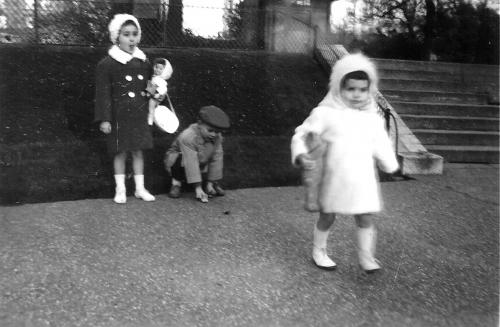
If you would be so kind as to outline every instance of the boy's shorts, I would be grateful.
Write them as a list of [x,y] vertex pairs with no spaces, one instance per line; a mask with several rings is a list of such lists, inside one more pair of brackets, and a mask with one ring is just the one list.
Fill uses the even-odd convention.
[[182,182],[186,182],[187,180],[184,167],[182,167],[182,154],[178,154],[176,161],[174,163],[171,168],[171,177],[177,180]]

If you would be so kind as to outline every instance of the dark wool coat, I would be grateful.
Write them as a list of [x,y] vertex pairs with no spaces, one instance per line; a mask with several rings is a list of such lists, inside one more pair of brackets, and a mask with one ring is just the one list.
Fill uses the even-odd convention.
[[153,147],[152,134],[151,129],[147,122],[148,110],[148,98],[143,95],[148,81],[151,77],[151,66],[149,62],[134,58],[123,64],[108,56],[98,63],[96,73],[95,121],[107,121],[111,123],[112,129],[111,133],[107,135],[107,147],[110,154],[114,154],[124,151],[149,149]]

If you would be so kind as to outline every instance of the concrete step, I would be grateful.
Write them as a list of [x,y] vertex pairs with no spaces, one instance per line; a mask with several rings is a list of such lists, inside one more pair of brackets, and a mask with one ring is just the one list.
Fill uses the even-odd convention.
[[402,79],[411,80],[409,79],[418,80],[434,80],[438,81],[459,82],[463,82],[462,76],[460,74],[456,74],[449,72],[422,71],[417,70],[393,69],[379,69],[379,77],[382,79]]
[[373,59],[379,70],[384,70],[388,69],[393,70],[401,70],[427,72],[441,72],[458,75],[469,76],[491,76],[498,79],[499,73],[499,66],[495,65],[466,64],[443,62],[419,61],[387,59]]
[[454,81],[430,80],[401,79],[401,78],[382,78],[379,83],[379,88],[382,90],[400,90],[404,91],[408,90],[417,91],[429,91],[438,92],[436,91],[447,92],[460,93],[469,91],[478,91],[473,88],[470,88],[464,85],[463,83]]
[[424,102],[456,104],[473,104],[486,105],[488,102],[488,95],[485,93],[474,93],[462,92],[458,93],[452,92],[441,92],[423,91],[403,90],[386,89],[380,91],[388,101],[392,103],[393,101],[406,102]]
[[439,130],[417,129],[413,129],[412,132],[426,148],[429,145],[470,145],[493,146],[499,146],[499,132],[476,131],[460,130]]
[[400,116],[410,129],[428,129],[451,130],[466,130],[489,131],[499,131],[499,118],[471,117],[459,117],[445,116],[423,115],[400,115]]
[[475,163],[491,163],[495,164],[499,163],[499,148],[494,146],[461,146],[439,145],[429,145],[427,147],[428,151],[435,153],[442,156],[446,162]]
[[410,102],[404,102],[392,101],[391,104],[398,114],[417,114],[428,115],[451,116],[480,117],[488,117],[495,118],[500,116],[500,107],[492,105],[455,104],[430,103]]

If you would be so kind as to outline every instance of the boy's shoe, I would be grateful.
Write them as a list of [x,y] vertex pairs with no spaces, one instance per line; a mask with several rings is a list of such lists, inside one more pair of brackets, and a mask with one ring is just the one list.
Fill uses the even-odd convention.
[[181,187],[178,185],[172,185],[170,190],[168,194],[168,197],[173,198],[179,198],[181,193]]
[[136,198],[142,199],[143,200],[147,202],[155,201],[155,197],[151,194],[145,189],[139,189],[141,190],[136,190],[134,194]]
[[127,199],[126,194],[126,189],[117,188],[116,187],[115,192],[114,202],[118,204],[122,204],[126,203]]
[[315,246],[314,245],[312,255],[314,264],[319,268],[321,269],[328,270],[335,270],[337,266],[335,262],[328,257],[326,250],[326,248],[319,248]]
[[224,196],[225,194],[224,188],[223,190],[218,183],[213,183],[213,190],[207,191],[207,194],[210,196]]

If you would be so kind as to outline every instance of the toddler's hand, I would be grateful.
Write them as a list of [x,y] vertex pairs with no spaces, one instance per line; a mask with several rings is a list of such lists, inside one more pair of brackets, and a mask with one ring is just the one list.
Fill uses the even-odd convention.
[[165,95],[163,95],[157,94],[155,97],[155,98],[159,103],[163,102],[164,98],[165,100]]
[[102,121],[100,125],[100,129],[103,133],[107,134],[111,133],[111,124],[109,122],[105,121]]
[[302,168],[306,170],[310,170],[314,169],[316,165],[315,161],[311,159],[309,155],[305,154],[302,154],[298,156],[297,160],[299,164]]

